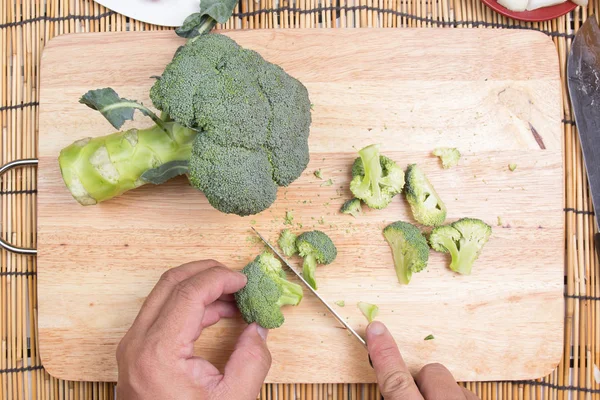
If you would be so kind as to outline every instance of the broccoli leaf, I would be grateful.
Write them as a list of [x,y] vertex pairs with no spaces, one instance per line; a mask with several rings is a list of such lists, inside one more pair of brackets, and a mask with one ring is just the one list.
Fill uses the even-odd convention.
[[358,302],[357,306],[370,323],[375,319],[379,312],[379,308],[377,305],[364,302]]
[[225,23],[231,16],[234,8],[237,3],[237,0],[202,0],[200,3],[200,12],[193,14],[186,18],[182,26],[175,31],[178,36],[189,39],[196,37],[210,31],[217,23]]
[[164,130],[167,131],[162,120],[154,113],[149,109],[136,101],[120,98],[114,89],[110,88],[104,88],[89,91],[80,98],[79,102],[101,113],[111,124],[115,129],[120,129],[126,120],[133,120],[134,111],[137,109],[145,115],[149,117],[159,126]]
[[188,160],[176,160],[174,161],[168,162],[156,168],[151,169],[146,171],[141,175],[141,179],[149,183],[157,185],[164,183],[169,180],[177,176],[184,174],[188,172]]

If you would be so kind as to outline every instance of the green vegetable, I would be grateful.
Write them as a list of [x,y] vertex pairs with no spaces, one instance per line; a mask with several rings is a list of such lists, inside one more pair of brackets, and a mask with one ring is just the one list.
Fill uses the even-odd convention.
[[283,253],[288,257],[292,256],[298,252],[298,250],[296,246],[296,242],[297,236],[288,229],[282,231],[278,240],[278,244]]
[[497,218],[497,226],[502,226],[503,224],[502,218],[499,215]]
[[319,170],[314,171],[314,176],[320,179],[324,179],[322,177],[322,172],[319,168]]
[[433,229],[429,237],[429,241],[433,249],[440,252],[450,253],[451,257],[451,261],[450,268],[454,271],[466,275],[470,274],[474,263],[491,235],[492,231],[491,227],[481,220],[469,218],[463,218],[449,225],[441,226]]
[[424,339],[426,341],[435,339],[435,337],[431,334],[427,335]]
[[115,128],[120,129],[124,122],[133,118],[134,111],[138,110],[152,119],[157,126],[141,130],[133,129],[103,137],[75,142],[60,153],[59,164],[67,187],[80,204],[88,205],[107,200],[146,183],[161,183],[175,176],[187,173],[191,184],[204,193],[211,205],[223,212],[244,216],[259,213],[275,202],[278,187],[290,185],[305,169],[309,160],[308,139],[311,120],[310,103],[306,88],[279,67],[266,61],[256,52],[242,48],[226,36],[206,33],[218,22],[226,22],[237,2],[230,0],[207,0],[202,2],[200,12],[189,17],[176,33],[191,40],[178,50],[150,91],[152,102],[162,113],[160,118],[146,107],[134,101],[122,98],[111,88],[90,91],[81,98],[81,102],[102,113]]
[[334,244],[327,234],[321,231],[316,230],[305,232],[298,236],[296,243],[299,255],[304,258],[303,267],[303,277],[316,291],[317,285],[315,275],[317,264],[326,265],[332,263],[335,259],[337,255],[337,250]]
[[418,228],[411,224],[401,221],[397,221],[384,228],[383,235],[391,248],[398,282],[402,284],[408,284],[412,278],[412,274],[424,270],[427,266],[429,254],[429,247],[426,239]]
[[343,300],[338,300],[340,301],[337,301],[334,303],[340,307],[345,307],[345,301]]
[[294,217],[292,212],[290,211],[286,211],[286,212],[284,220],[284,225],[293,225],[293,223]]
[[328,180],[324,182],[320,185],[321,187],[332,186],[334,182],[333,181],[331,178],[329,179]]
[[517,164],[513,163],[510,163],[508,167],[511,172],[514,171],[515,171],[516,167],[517,169]]
[[375,319],[379,312],[379,307],[376,305],[364,302],[359,302],[358,301],[357,306],[366,318],[370,324],[374,319]]
[[419,223],[429,226],[436,226],[444,223],[446,216],[446,207],[428,179],[421,169],[415,163],[408,166],[406,173],[406,181],[405,196],[411,208],[414,217]]
[[404,173],[400,167],[392,160],[380,154],[378,145],[371,145],[364,148],[359,151],[359,157],[355,161],[352,168],[352,174],[353,178],[350,183],[350,189],[355,197],[363,201],[370,207],[376,209],[382,209],[388,206],[394,196],[401,192],[404,185]]
[[444,147],[435,148],[432,154],[440,158],[443,168],[446,169],[453,167],[457,165],[461,157],[461,153],[455,148]]
[[340,210],[342,212],[340,213],[352,215],[353,217],[357,217],[361,213],[362,209],[361,206],[361,202],[358,198],[354,198],[349,200],[347,200],[342,206]]
[[236,302],[244,320],[249,324],[255,322],[264,328],[271,329],[280,327],[285,320],[280,308],[285,305],[298,305],[303,297],[302,287],[286,280],[285,273],[279,260],[269,252],[264,252],[241,270],[247,277],[247,285],[235,294]]

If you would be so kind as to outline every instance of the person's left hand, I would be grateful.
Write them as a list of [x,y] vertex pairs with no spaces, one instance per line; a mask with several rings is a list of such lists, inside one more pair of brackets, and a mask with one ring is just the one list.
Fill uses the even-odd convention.
[[117,390],[118,398],[131,400],[142,399],[206,399],[255,400],[271,365],[271,356],[266,344],[267,330],[255,324],[249,325],[242,334],[222,374],[217,368],[204,359],[194,356],[194,344],[204,328],[216,323],[223,317],[230,317],[238,313],[232,295],[246,285],[246,275],[228,269],[218,262],[210,260],[191,263],[167,271],[161,278],[146,300],[132,326],[120,343],[117,350],[117,359],[119,371]]

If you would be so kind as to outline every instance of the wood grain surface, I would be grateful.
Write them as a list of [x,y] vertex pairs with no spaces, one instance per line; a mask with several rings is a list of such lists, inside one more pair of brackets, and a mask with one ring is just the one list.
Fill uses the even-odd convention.
[[[182,41],[169,32],[68,35],[51,40],[43,53],[40,112],[38,230],[39,320],[40,348],[45,368],[54,376],[72,380],[116,380],[114,351],[152,287],[166,269],[192,260],[215,258],[238,270],[262,250],[249,229],[251,225],[275,242],[287,210],[293,210],[295,230],[321,229],[330,235],[340,250],[336,262],[316,270],[321,294],[331,302],[345,299],[346,307],[338,309],[361,334],[367,324],[355,305],[360,300],[380,305],[380,319],[390,327],[412,371],[429,362],[443,362],[459,380],[509,380],[541,377],[554,369],[562,352],[564,242],[563,187],[560,83],[557,58],[552,42],[541,33],[482,30],[345,30],[242,31],[226,33],[243,45],[258,51],[268,60],[277,63],[307,86],[314,109],[310,141],[311,163],[302,176],[288,188],[281,189],[273,207],[259,215],[244,218],[218,213],[182,177],[162,186],[146,186],[95,207],[82,207],[74,201],[63,184],[56,159],[61,148],[82,137],[104,135],[114,131],[101,115],[78,103],[79,96],[89,89],[110,86],[122,96],[151,104],[148,95],[152,75],[158,75]],[[419,162],[447,205],[449,221],[465,216],[481,218],[493,226],[493,235],[468,278],[450,272],[447,257],[432,251],[428,270],[414,275],[410,286],[400,286],[396,281],[391,254],[380,230],[394,220],[414,221],[401,195],[384,211],[368,211],[356,220],[337,211],[348,197],[349,170],[357,148],[376,142],[381,143],[385,154],[402,165]],[[364,350],[307,291],[301,306],[285,308],[286,324],[268,335],[274,361],[267,382],[371,382],[375,380]],[[197,345],[197,353],[222,366],[244,324],[240,319],[222,321],[205,331]],[[463,154],[459,167],[444,171],[430,152],[436,146],[457,146]],[[327,187],[312,174],[318,168],[335,183]],[[513,173],[508,170],[509,162],[519,165]],[[140,117],[138,127],[150,124]],[[436,339],[423,341],[431,333]]]

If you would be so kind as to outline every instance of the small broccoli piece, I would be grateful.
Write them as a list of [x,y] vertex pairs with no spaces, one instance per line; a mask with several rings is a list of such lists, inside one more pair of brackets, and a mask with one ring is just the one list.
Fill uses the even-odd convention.
[[406,198],[411,208],[414,218],[420,223],[424,225],[431,226],[441,225],[444,221],[446,217],[446,207],[426,176],[420,168],[415,163],[408,166],[406,173],[406,187],[405,192]]
[[360,156],[355,161],[352,168],[352,174],[353,178],[350,183],[350,189],[355,197],[363,201],[370,207],[376,209],[382,209],[388,206],[394,196],[402,191],[404,184],[404,173],[400,167],[392,160],[380,154],[378,145],[371,145],[364,148],[359,151]]
[[511,172],[515,171],[517,167],[517,164],[513,163],[510,163],[508,167]]
[[478,257],[483,247],[488,240],[492,231],[491,227],[481,220],[469,218],[463,218],[451,224],[434,228],[430,234],[429,241],[433,249],[440,252],[450,253],[452,262],[451,260],[450,268],[454,271],[464,275],[470,274],[472,269],[473,264]]
[[327,234],[321,231],[315,230],[300,234],[296,241],[296,245],[299,255],[304,258],[303,267],[303,277],[316,291],[317,285],[315,275],[316,268],[318,264],[325,265],[332,263],[335,259],[337,255],[337,250],[334,244]]
[[435,148],[432,154],[440,158],[443,168],[446,169],[456,166],[461,158],[461,154],[458,149],[454,148],[444,147]]
[[343,300],[338,300],[340,301],[337,301],[334,303],[340,307],[345,307],[345,301]]
[[322,173],[321,169],[314,171],[314,176],[320,179],[323,179],[322,174]]
[[298,305],[303,297],[302,287],[287,280],[280,261],[272,253],[264,252],[241,270],[247,277],[247,285],[235,294],[236,303],[245,321],[249,324],[254,322],[263,327],[269,329],[277,328],[283,324],[284,317],[279,307],[286,305]]
[[430,334],[428,335],[423,339],[426,341],[435,339],[434,335]]
[[426,239],[418,228],[411,224],[401,221],[397,221],[384,228],[383,235],[391,248],[396,272],[399,284],[408,284],[412,278],[412,274],[424,270],[427,266],[429,254],[429,247]]
[[292,211],[286,211],[286,213],[284,219],[284,225],[293,225],[294,216],[293,215]]
[[366,318],[370,324],[374,319],[375,319],[379,312],[379,308],[377,305],[364,302],[359,302],[358,301],[357,306]]
[[321,184],[320,186],[323,187],[332,186],[334,184],[333,179],[329,178],[331,179],[329,179]]
[[284,254],[288,257],[292,256],[298,252],[298,250],[296,246],[296,242],[297,236],[288,229],[282,231],[278,240],[278,244]]
[[340,210],[342,214],[347,214],[351,215],[356,218],[361,212],[362,211],[360,199],[354,198],[353,199],[347,200],[342,206]]

